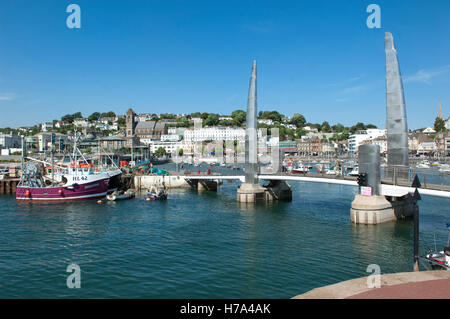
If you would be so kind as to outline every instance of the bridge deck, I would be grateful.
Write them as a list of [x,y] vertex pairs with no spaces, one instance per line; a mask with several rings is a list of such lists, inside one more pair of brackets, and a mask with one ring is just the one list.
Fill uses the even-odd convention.
[[[358,178],[351,176],[343,176],[314,173],[300,174],[296,174],[278,173],[280,174],[272,175],[269,174],[257,176],[261,180],[277,180],[313,182],[319,182],[352,186],[358,186],[356,180]],[[382,179],[381,182],[381,194],[387,196],[403,196],[409,193],[413,193],[415,189],[411,187],[411,181],[398,179],[394,186],[392,180]],[[420,194],[450,198],[450,186],[448,185],[430,184],[428,183],[420,188],[419,189]],[[188,179],[220,179],[245,181],[245,175],[219,175],[214,173],[209,175],[205,174],[179,175]]]

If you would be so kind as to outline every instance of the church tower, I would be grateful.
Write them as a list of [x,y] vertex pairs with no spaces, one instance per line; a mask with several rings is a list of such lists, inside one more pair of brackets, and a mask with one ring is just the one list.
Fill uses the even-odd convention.
[[132,139],[134,138],[135,132],[135,128],[136,124],[135,119],[135,115],[136,115],[132,109],[130,107],[126,113],[126,135],[127,143],[128,147],[131,147],[132,143]]

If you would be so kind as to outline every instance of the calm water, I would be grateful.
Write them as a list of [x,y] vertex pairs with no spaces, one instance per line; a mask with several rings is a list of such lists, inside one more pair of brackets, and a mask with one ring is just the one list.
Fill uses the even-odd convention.
[[[367,275],[366,269],[369,264],[380,264],[382,273],[410,271],[412,267],[412,240],[413,230],[411,222],[392,222],[376,226],[350,225],[349,211],[356,189],[346,186],[293,182],[293,202],[243,207],[236,202],[236,183],[224,183],[217,193],[199,193],[191,190],[171,190],[168,202],[147,202],[141,197],[131,201],[109,202],[100,205],[93,201],[58,204],[16,203],[13,196],[3,194],[0,198],[0,298],[132,298],[289,298],[317,287]],[[450,221],[449,200],[423,196],[420,206],[421,250],[434,245],[433,236],[435,232],[439,249],[447,242],[446,223]],[[67,289],[66,284],[66,267],[73,262],[81,267],[81,289]]]

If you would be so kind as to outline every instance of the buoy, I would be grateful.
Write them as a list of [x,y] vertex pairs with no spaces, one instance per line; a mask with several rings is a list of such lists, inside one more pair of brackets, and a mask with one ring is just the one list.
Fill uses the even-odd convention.
[[97,203],[100,204],[102,203],[102,200],[98,200]]
[[61,193],[63,193],[61,189],[59,191],[58,189],[58,194],[61,195],[63,194]]
[[146,201],[150,201],[152,199],[148,197],[147,196]]
[[26,190],[25,194],[28,198],[30,195],[30,191],[28,190]]

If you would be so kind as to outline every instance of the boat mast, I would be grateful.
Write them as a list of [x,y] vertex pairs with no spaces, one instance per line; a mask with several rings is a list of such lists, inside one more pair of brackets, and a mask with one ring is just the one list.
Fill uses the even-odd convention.
[[77,128],[75,128],[74,145],[73,152],[74,164],[74,168],[75,174],[76,174],[78,170],[77,169],[77,156],[76,152],[77,146],[76,147],[77,141]]

